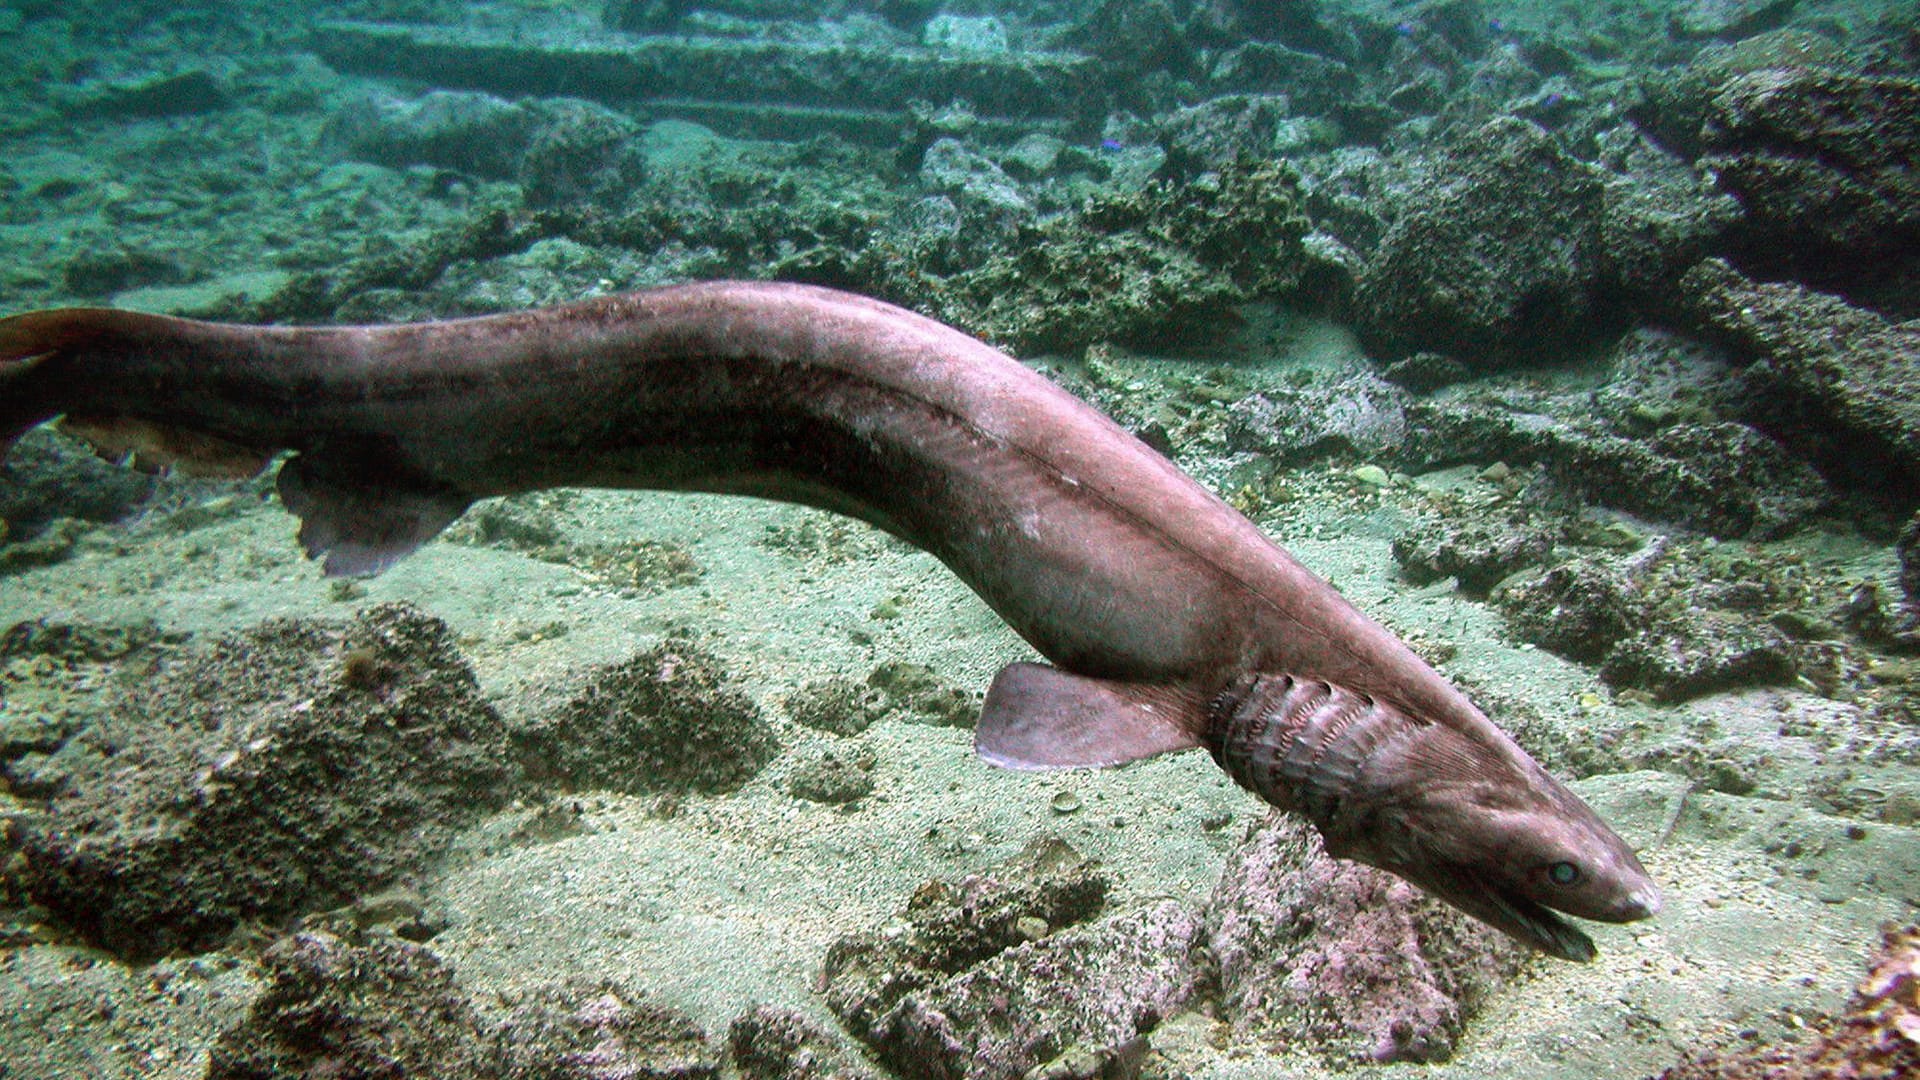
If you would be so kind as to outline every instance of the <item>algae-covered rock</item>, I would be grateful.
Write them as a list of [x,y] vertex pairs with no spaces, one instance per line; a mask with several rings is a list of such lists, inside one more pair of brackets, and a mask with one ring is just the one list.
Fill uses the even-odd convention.
[[1746,214],[1739,261],[1757,274],[1797,273],[1830,285],[1872,282],[1893,273],[1910,291],[1913,279],[1903,260],[1920,244],[1920,178],[1911,164],[1920,157],[1920,79],[1860,75],[1821,68],[1770,68],[1733,76],[1711,95],[1702,134],[1705,153],[1700,163],[1739,199]]
[[1456,578],[1462,590],[1482,594],[1518,570],[1541,563],[1552,551],[1557,537],[1552,529],[1534,525],[1492,519],[1463,521],[1443,520],[1426,522],[1406,530],[1392,540],[1391,550],[1404,576],[1419,586],[1450,576]]
[[1538,354],[1591,334],[1602,264],[1599,240],[1604,188],[1596,170],[1566,154],[1548,133],[1529,122],[1509,117],[1491,121],[1455,143],[1430,163],[1429,176],[1403,195],[1400,214],[1373,253],[1357,289],[1356,308],[1368,343],[1391,360],[1423,349],[1449,353],[1476,367]]
[[1106,897],[1107,878],[1058,840],[1038,841],[1007,866],[955,883],[936,881],[923,885],[897,923],[882,931],[846,936],[831,946],[823,967],[828,1004],[850,1030],[904,1077],[946,1080],[996,1080],[1026,1076],[1056,1060],[1117,1061],[1136,1051],[1139,1039],[1193,998],[1203,978],[1193,952],[1200,930],[1198,916],[1171,900],[1090,924]]
[[1249,298],[1283,295],[1299,285],[1308,263],[1302,242],[1308,230],[1294,171],[1282,162],[1262,161],[1231,165],[1181,183],[1155,182],[1136,190],[1097,194],[1078,210],[1022,224],[996,249],[945,277],[929,279],[924,259],[889,259],[885,250],[864,252],[835,272],[837,281],[884,295],[979,335],[1021,351],[1065,350],[1099,341],[1168,341],[1203,321],[1222,317]]
[[828,750],[795,769],[789,779],[789,789],[796,797],[824,804],[845,804],[855,802],[871,793],[875,787],[872,772],[875,762],[870,755],[847,756]]
[[674,640],[588,674],[570,701],[515,734],[537,777],[553,779],[570,788],[600,788],[628,792],[671,791],[726,792],[742,786],[778,753],[779,740],[752,699],[734,685],[721,659],[689,642]]
[[1408,433],[1404,409],[1409,393],[1358,364],[1333,372],[1294,380],[1292,384],[1263,389],[1236,402],[1228,410],[1227,438],[1230,448],[1257,452],[1282,464],[1298,463],[1330,455],[1369,459],[1399,455]]
[[1644,688],[1660,701],[1675,701],[1722,689],[1787,681],[1796,671],[1789,639],[1769,625],[1728,612],[1706,610],[1671,614],[1621,640],[1609,651],[1601,665],[1600,676],[1612,686]]
[[1540,573],[1507,583],[1492,595],[1492,601],[1507,618],[1509,628],[1516,636],[1571,659],[1598,664],[1629,632],[1644,605],[1628,577],[1609,560],[1587,556],[1557,564]]
[[27,776],[14,777],[56,792],[20,832],[21,863],[12,871],[17,887],[86,939],[131,959],[212,948],[245,920],[280,920],[304,911],[334,907],[413,872],[458,829],[507,799],[513,780],[499,723],[443,623],[404,604],[372,606],[344,626],[279,618],[160,664],[156,675],[127,689],[107,712]]
[[0,518],[9,524],[0,537],[15,543],[32,539],[57,519],[72,518],[102,522],[119,520],[137,512],[164,482],[152,475],[105,462],[75,439],[44,428],[27,432],[9,450],[4,464],[0,464]]
[[260,957],[262,990],[242,1022],[222,1032],[211,1048],[206,1073],[207,1080],[258,1080],[269,1077],[351,1076],[368,1077],[455,1076],[486,1080],[503,1077],[482,1022],[456,983],[452,969],[426,947],[384,938],[357,945],[325,933],[300,933],[280,941]]
[[1515,408],[1506,402],[1460,398],[1445,402],[1413,401],[1407,407],[1410,457],[1419,468],[1462,461],[1504,461],[1514,465],[1542,463],[1555,482],[1591,502],[1654,519],[1682,523],[1722,537],[1773,537],[1802,522],[1827,503],[1830,496],[1818,473],[1775,440],[1749,425],[1732,421],[1674,423],[1650,435],[1620,433],[1585,416],[1559,416]]
[[1468,1021],[1487,997],[1510,981],[1527,958],[1524,947],[1385,872],[1327,856],[1310,825],[1275,813],[1236,851],[1207,908],[1208,942],[1218,967],[1222,1011],[1239,1040],[1313,1048],[1334,1061],[1439,1061],[1450,1056]]
[[882,688],[839,676],[810,683],[791,694],[784,703],[788,716],[797,723],[836,735],[849,736],[860,734],[887,712],[888,695]]
[[1745,377],[1754,393],[1753,409],[1759,421],[1786,442],[1802,448],[1833,475],[1897,497],[1920,500],[1920,362],[1920,324],[1893,322],[1838,298],[1790,283],[1760,283],[1746,278],[1725,261],[1710,258],[1687,273],[1680,283],[1679,307],[1707,334],[1740,356],[1754,360]]

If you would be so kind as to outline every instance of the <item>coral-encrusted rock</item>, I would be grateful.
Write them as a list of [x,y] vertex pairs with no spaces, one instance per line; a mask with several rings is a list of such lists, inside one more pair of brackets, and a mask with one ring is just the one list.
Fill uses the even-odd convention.
[[874,1074],[855,1063],[858,1057],[836,1037],[794,1011],[762,1005],[735,1019],[729,1027],[728,1040],[732,1061],[743,1080],[869,1080]]
[[263,989],[242,1022],[220,1034],[210,1051],[207,1080],[257,1080],[274,1077],[457,1077],[486,1080],[503,1077],[479,1019],[445,963],[423,946],[388,939],[356,946],[324,933],[302,933],[279,942],[261,957]]
[[674,639],[623,662],[595,669],[571,701],[516,734],[538,779],[554,779],[572,788],[602,788],[625,792],[676,791],[725,792],[740,787],[778,754],[779,740],[751,698],[733,684],[719,658],[687,642]]
[[1598,172],[1564,153],[1551,135],[1533,124],[1509,116],[1477,128],[1431,162],[1428,178],[1403,196],[1403,212],[1371,257],[1359,286],[1355,304],[1368,344],[1391,359],[1424,349],[1452,354],[1471,364],[1493,363],[1550,350],[1572,338],[1590,336],[1601,269],[1599,241],[1604,189]]
[[1679,305],[1701,328],[1737,354],[1756,360],[1747,373],[1758,420],[1782,439],[1804,449],[1834,475],[1912,499],[1920,495],[1920,322],[1895,323],[1822,293],[1788,283],[1757,283],[1746,278],[1721,259],[1704,260],[1681,280]]
[[1335,1060],[1434,1061],[1447,1058],[1480,1002],[1515,975],[1527,957],[1523,947],[1383,871],[1327,856],[1311,826],[1276,812],[1237,851],[1210,901],[1207,916],[1210,946],[1218,963],[1222,1006],[1239,1039],[1271,1045],[1311,1046]]
[[42,765],[31,781],[58,790],[44,815],[27,822],[19,838],[22,863],[12,874],[23,891],[89,940],[132,960],[215,947],[243,920],[280,920],[301,912],[337,906],[403,877],[465,825],[506,800],[513,780],[499,718],[485,702],[446,625],[403,604],[370,607],[345,626],[277,619],[168,663]]
[[843,938],[830,949],[823,968],[828,1003],[849,1029],[903,1076],[944,1080],[1010,1080],[1069,1053],[1092,1059],[1112,1058],[1191,999],[1202,977],[1191,953],[1199,930],[1198,916],[1169,901],[1086,926],[1106,896],[1107,880],[1059,841],[1042,841],[1000,870],[953,884],[933,881],[917,893],[898,926]]
[[517,1003],[510,1016],[493,1030],[504,1076],[519,1080],[612,1080],[616,1078],[648,1078],[652,1080],[710,1080],[720,1075],[721,1048],[698,1025],[679,1011],[649,1002],[639,995],[611,982],[582,980],[538,987]]

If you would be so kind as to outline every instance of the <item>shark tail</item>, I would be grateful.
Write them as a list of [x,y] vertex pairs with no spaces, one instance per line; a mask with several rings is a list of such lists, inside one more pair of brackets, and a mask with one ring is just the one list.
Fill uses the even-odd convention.
[[60,417],[62,430],[85,440],[103,457],[151,469],[175,468],[197,475],[241,477],[257,474],[267,463],[269,455],[210,435],[151,419],[102,411],[85,398],[91,385],[73,369],[80,358],[117,354],[138,355],[144,344],[164,339],[183,322],[163,316],[101,308],[65,308],[36,311],[0,318],[0,465],[20,436],[42,424]]

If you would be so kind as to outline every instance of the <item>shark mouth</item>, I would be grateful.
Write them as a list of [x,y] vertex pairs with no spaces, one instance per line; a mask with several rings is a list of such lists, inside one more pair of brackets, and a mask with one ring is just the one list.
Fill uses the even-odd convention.
[[1478,897],[1481,905],[1460,905],[1467,912],[1542,952],[1568,961],[1585,962],[1592,961],[1598,952],[1591,939],[1566,919],[1542,905],[1509,892],[1489,888]]
[[1598,953],[1591,939],[1567,919],[1549,908],[1464,868],[1452,867],[1416,875],[1395,871],[1452,906],[1543,953],[1561,959],[1578,962],[1591,961]]

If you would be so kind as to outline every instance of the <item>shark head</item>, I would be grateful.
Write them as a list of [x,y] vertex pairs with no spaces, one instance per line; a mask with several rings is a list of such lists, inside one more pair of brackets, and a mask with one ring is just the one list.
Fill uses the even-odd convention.
[[1448,903],[1546,954],[1584,962],[1596,955],[1592,940],[1563,916],[1617,923],[1647,918],[1661,909],[1660,891],[1628,845],[1589,806],[1510,743],[1485,741],[1440,724],[1409,725],[1398,738],[1382,741],[1349,779],[1349,791],[1319,823],[1330,853],[1368,863],[1406,879]]
[[1630,848],[1595,812],[1468,705],[1449,723],[1419,718],[1411,711],[1325,681],[1262,674],[1245,679],[1214,702],[1207,743],[1228,773],[1275,805],[1302,813],[1318,827],[1330,855],[1361,861],[1395,874],[1541,952],[1569,960],[1589,960],[1596,954],[1591,940],[1565,917],[1622,923],[1650,916],[1660,909],[1660,892]]

